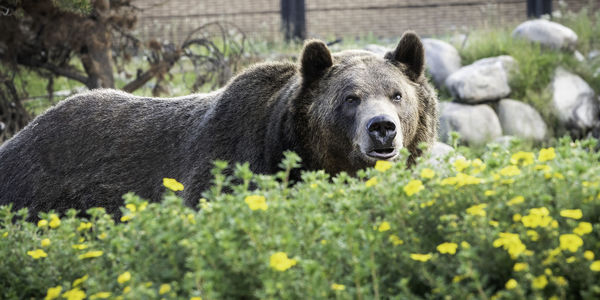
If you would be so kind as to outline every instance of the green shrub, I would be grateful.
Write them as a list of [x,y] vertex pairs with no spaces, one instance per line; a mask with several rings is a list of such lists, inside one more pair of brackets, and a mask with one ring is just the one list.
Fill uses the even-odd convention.
[[43,214],[39,224],[23,221],[27,211],[11,212],[9,207],[0,208],[0,299],[44,298],[50,292],[74,299],[84,294],[91,299],[106,296],[133,299],[153,298],[206,299],[243,298],[278,299],[310,299],[441,298],[445,296],[455,299],[480,298],[512,299],[525,297],[596,298],[600,295],[600,173],[599,154],[592,151],[596,141],[571,142],[564,138],[556,148],[527,152],[491,147],[479,158],[437,162],[437,167],[423,161],[411,170],[402,165],[380,164],[353,177],[343,173],[331,178],[322,171],[302,173],[302,182],[288,185],[289,171],[297,165],[297,155],[288,155],[282,166],[285,171],[273,176],[251,174],[247,165],[234,167],[233,177],[222,175],[227,163],[217,162],[213,187],[206,193],[199,212],[184,206],[174,192],[166,191],[163,203],[148,203],[133,194],[124,195],[123,221],[115,223],[102,209],[90,209],[88,218],[77,217],[75,211],[70,211],[60,219],[54,214]]

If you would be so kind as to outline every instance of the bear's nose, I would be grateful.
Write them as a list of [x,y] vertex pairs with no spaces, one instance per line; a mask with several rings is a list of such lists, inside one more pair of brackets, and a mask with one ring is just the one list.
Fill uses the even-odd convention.
[[393,146],[392,145],[395,137],[397,133],[395,124],[390,117],[383,115],[372,118],[368,121],[367,126],[368,133],[376,148],[387,147]]

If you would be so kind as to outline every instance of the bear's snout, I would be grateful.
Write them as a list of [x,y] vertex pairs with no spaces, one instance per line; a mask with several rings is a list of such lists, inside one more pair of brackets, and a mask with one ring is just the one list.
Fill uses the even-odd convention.
[[394,140],[397,134],[396,125],[390,117],[385,115],[382,115],[371,118],[367,123],[366,129],[372,144],[372,149],[367,154],[370,156],[380,159],[387,159],[396,155],[397,151]]

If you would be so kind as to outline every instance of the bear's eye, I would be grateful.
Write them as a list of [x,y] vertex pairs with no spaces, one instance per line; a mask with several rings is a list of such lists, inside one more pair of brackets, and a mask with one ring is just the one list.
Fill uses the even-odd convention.
[[399,93],[395,93],[393,97],[392,96],[392,100],[395,102],[398,102],[402,100],[402,95]]
[[345,98],[345,102],[347,103],[351,103],[350,104],[356,103],[360,101],[360,98],[356,96],[348,96]]

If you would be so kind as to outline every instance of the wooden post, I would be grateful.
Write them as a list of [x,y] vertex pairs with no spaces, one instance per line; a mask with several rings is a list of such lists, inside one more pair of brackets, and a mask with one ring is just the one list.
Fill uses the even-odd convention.
[[284,33],[285,40],[288,41],[295,39],[302,40],[306,38],[305,0],[281,0],[281,11],[282,25]]
[[534,17],[538,18],[545,14],[551,15],[552,11],[552,0],[528,0],[527,3],[527,16],[530,17]]

